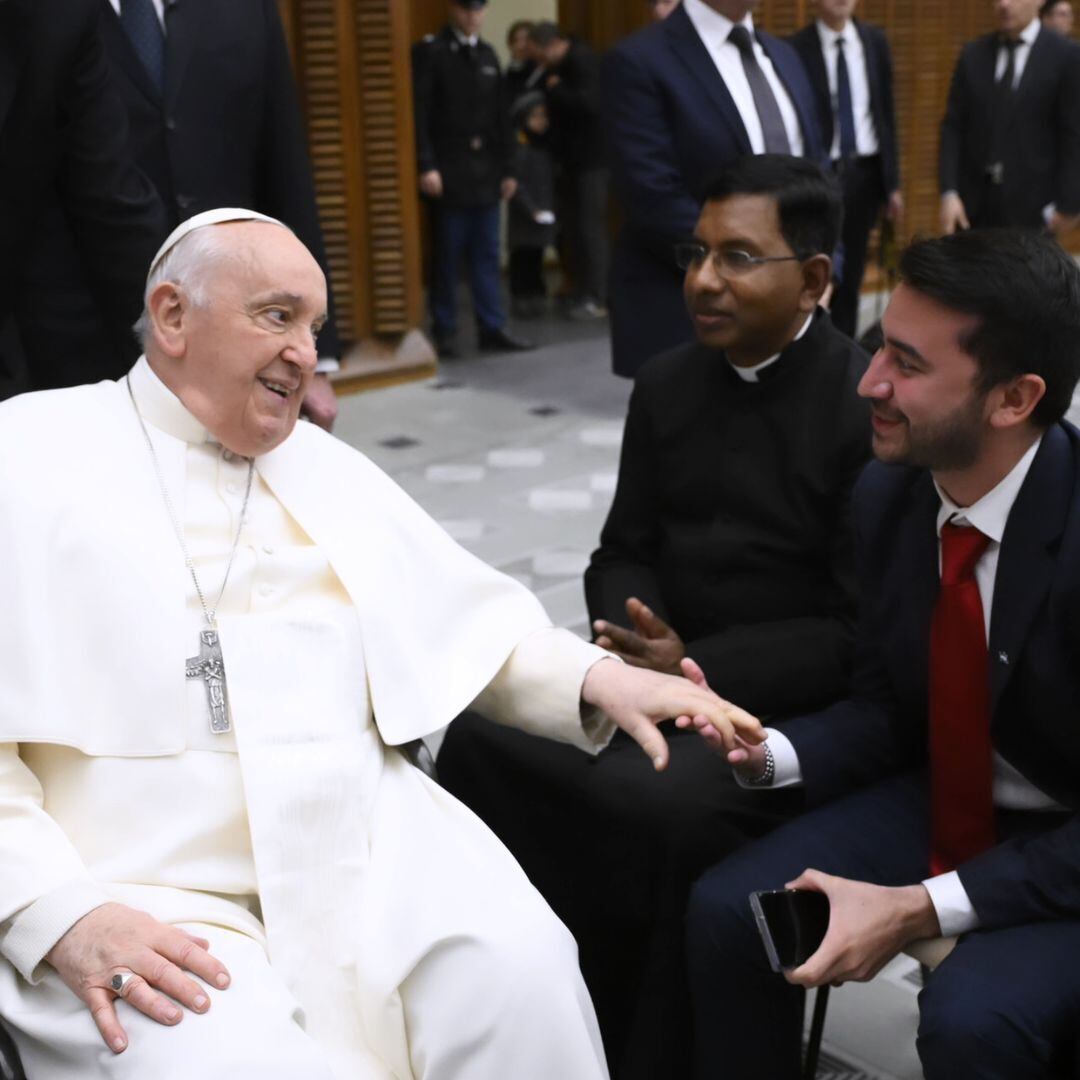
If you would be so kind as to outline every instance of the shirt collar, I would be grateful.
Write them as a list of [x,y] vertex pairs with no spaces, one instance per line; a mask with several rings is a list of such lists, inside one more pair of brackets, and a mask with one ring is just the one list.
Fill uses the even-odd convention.
[[816,24],[820,40],[825,48],[835,48],[835,44],[838,39],[844,39],[846,47],[858,43],[858,37],[854,22],[850,18],[842,31],[837,32],[828,27],[822,20],[818,19]]
[[937,517],[937,531],[939,538],[942,526],[952,519],[956,524],[973,526],[996,543],[1001,543],[1008,518],[1018,494],[1025,480],[1042,440],[1041,434],[1012,469],[998,484],[969,507],[963,508],[954,503],[935,480],[934,485],[941,500],[941,505]]
[[451,27],[453,33],[457,40],[460,44],[475,47],[478,43],[479,39],[477,35],[467,36],[456,27]]
[[[710,48],[727,43],[728,38],[735,23],[700,0],[684,0],[683,7],[705,45]],[[754,30],[752,15],[748,12],[740,22],[745,27],[754,40]]]
[[1030,47],[1038,36],[1041,28],[1041,20],[1036,16],[1020,33],[1017,38],[1021,43]]
[[[784,349],[777,353],[756,365],[749,367],[740,367],[728,361],[735,373],[744,381],[750,383],[760,382],[760,373],[765,369],[776,363],[780,358]],[[799,340],[806,334],[814,318],[814,312],[812,312],[799,331],[785,349]]]
[[186,443],[195,444],[215,441],[205,427],[186,407],[182,402],[161,380],[150,366],[145,356],[141,356],[129,374],[131,389],[140,414],[146,422],[158,429]]

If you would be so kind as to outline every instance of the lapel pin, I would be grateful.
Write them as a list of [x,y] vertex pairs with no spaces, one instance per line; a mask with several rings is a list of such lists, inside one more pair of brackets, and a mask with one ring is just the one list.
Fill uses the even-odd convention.
[[1003,665],[1009,665],[1009,657],[1006,651],[998,651],[998,658],[999,662]]

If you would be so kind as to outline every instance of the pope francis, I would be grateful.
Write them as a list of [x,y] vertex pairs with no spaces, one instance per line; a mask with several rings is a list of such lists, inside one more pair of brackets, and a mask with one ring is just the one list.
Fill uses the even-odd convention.
[[565,1080],[605,1076],[602,1048],[571,938],[487,828],[416,768],[398,747],[438,729],[464,708],[595,751],[623,726],[662,769],[667,747],[655,724],[671,717],[707,717],[730,743],[764,737],[757,722],[695,683],[630,667],[551,625],[530,593],[465,553],[362,455],[296,416],[316,366],[315,336],[325,316],[326,287],[317,263],[285,226],[247,211],[219,209],[189,220],[168,239],[151,267],[140,326],[145,354],[124,380],[23,396],[0,406],[0,565],[4,578],[0,647],[0,1010],[31,1080],[374,1080],[378,1078]]

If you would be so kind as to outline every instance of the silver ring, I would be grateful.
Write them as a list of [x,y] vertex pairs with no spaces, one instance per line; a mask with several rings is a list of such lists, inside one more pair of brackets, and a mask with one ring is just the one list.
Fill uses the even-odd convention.
[[132,971],[126,969],[113,975],[110,981],[110,987],[118,996],[123,997],[125,990],[129,984],[136,976]]

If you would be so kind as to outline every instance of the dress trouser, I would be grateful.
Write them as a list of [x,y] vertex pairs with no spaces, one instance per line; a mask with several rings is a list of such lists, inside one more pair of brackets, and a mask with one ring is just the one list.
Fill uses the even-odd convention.
[[522,865],[530,879],[577,939],[584,977],[595,1004],[611,1072],[619,1080],[685,1080],[689,1067],[690,1028],[687,981],[683,955],[683,917],[691,884],[705,868],[742,843],[786,820],[801,806],[801,792],[786,792],[771,800],[735,785],[730,768],[695,735],[665,728],[672,755],[667,771],[657,774],[638,745],[620,732],[599,756],[500,726],[467,712],[450,726],[438,759],[440,783],[484,819]]
[[500,203],[477,206],[460,206],[436,204],[432,206],[433,240],[433,258],[430,300],[434,336],[441,341],[453,338],[457,328],[457,289],[459,268],[463,259],[467,262],[474,310],[480,332],[498,330],[505,324],[506,318],[502,297],[499,259]]
[[[701,1080],[727,1076],[748,1080],[793,1080],[800,1076],[801,991],[770,970],[747,898],[753,890],[781,888],[806,868],[887,886],[911,885],[928,876],[929,794],[925,776],[907,775],[883,782],[811,812],[729,857],[702,877],[694,888],[687,914],[687,952],[696,1027],[695,1076]],[[957,948],[931,976],[921,994],[918,1050],[927,1080],[1025,1080],[1057,1075],[1071,1057],[1080,1007],[1080,966],[1060,959],[1080,954],[1080,922],[1063,920],[964,935]],[[1010,832],[1032,832],[1061,821],[1060,815],[1009,815]],[[890,1038],[885,1017],[880,1039]]]
[[835,288],[830,310],[833,323],[843,332],[854,338],[858,318],[860,291],[865,271],[867,249],[869,236],[880,215],[886,195],[882,185],[880,157],[876,156],[857,158],[838,169],[843,191],[844,215],[842,232],[843,252],[843,265],[841,277]]

